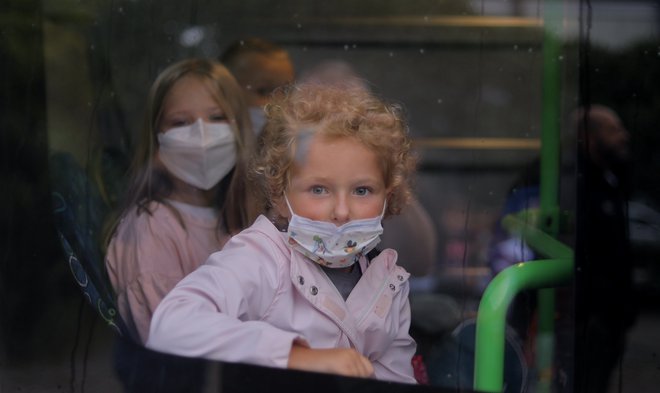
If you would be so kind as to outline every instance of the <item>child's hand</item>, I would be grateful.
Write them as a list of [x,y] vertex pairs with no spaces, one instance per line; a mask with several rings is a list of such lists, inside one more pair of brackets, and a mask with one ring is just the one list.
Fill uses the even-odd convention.
[[294,344],[292,347],[289,358],[288,368],[309,371],[339,374],[339,375],[357,377],[369,377],[373,376],[374,372],[373,366],[369,360],[357,351],[351,348],[315,349],[304,347]]

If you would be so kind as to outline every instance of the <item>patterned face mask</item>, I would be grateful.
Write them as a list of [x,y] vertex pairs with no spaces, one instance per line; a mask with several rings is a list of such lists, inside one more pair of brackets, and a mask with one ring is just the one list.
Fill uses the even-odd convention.
[[380,236],[383,231],[381,223],[385,210],[386,203],[380,215],[373,218],[354,220],[346,223],[338,227],[332,223],[323,221],[318,221],[299,216],[294,213],[285,194],[285,199],[291,215],[287,231],[289,238],[288,242],[290,246],[308,258],[321,265],[332,268],[343,268],[351,266],[358,260],[360,256],[369,253],[380,241]]

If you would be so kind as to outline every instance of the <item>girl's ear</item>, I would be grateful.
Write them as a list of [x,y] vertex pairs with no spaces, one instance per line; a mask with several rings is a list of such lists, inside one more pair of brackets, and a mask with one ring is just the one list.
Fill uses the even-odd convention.
[[268,212],[268,217],[275,226],[281,231],[286,232],[288,224],[289,218],[289,211],[284,198],[278,198],[272,201],[272,206]]
[[390,213],[391,211],[391,201],[394,193],[393,192],[393,188],[391,187],[386,190],[385,204],[386,202],[384,217],[388,217],[392,215]]
[[153,154],[152,155],[150,159],[151,163],[154,167],[160,168],[164,168],[164,165],[161,160],[158,148],[154,148]]
[[389,205],[394,194],[394,190],[393,187],[390,187],[386,189],[386,201],[388,204]]
[[290,215],[290,213],[287,205],[286,202],[283,197],[277,197],[272,200],[272,210],[274,214],[278,216],[278,218],[280,218],[288,220]]

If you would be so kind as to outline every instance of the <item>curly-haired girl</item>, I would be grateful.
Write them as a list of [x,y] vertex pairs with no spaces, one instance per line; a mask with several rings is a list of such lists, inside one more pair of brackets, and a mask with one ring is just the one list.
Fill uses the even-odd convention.
[[258,144],[257,155],[251,166],[251,173],[259,188],[266,214],[259,217],[252,226],[232,238],[221,251],[212,255],[204,265],[183,280],[161,303],[154,314],[147,346],[164,352],[215,359],[415,383],[411,361],[417,346],[409,334],[410,317],[408,273],[396,264],[397,253],[392,250],[376,251],[383,216],[398,213],[409,197],[409,181],[414,165],[407,128],[398,107],[383,103],[364,89],[316,84],[292,85],[277,94],[266,108],[267,122]]

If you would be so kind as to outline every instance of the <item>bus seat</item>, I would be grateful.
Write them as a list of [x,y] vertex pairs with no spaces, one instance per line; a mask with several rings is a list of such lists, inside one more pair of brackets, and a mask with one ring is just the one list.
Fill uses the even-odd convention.
[[76,283],[89,303],[108,326],[122,336],[126,330],[124,324],[117,311],[114,298],[114,293],[105,273],[102,255],[99,245],[99,233],[107,208],[100,195],[83,170],[75,161],[71,155],[66,153],[56,153],[51,156],[49,161],[51,176],[51,195],[56,234],[62,247],[66,261]]
[[[430,385],[454,389],[458,391],[469,390],[473,389],[474,373],[476,329],[476,319],[466,319],[452,332],[451,336],[434,347],[428,357],[427,364]],[[511,393],[526,392],[529,386],[529,369],[520,340],[512,328],[506,327],[504,370],[504,393]]]
[[102,258],[93,241],[85,230],[77,227],[75,219],[63,196],[56,191],[52,195],[57,234],[70,270],[76,282],[88,303],[93,307],[106,324],[115,330],[118,334],[123,335],[125,331],[124,325],[118,313],[114,300],[114,295],[103,271]]

